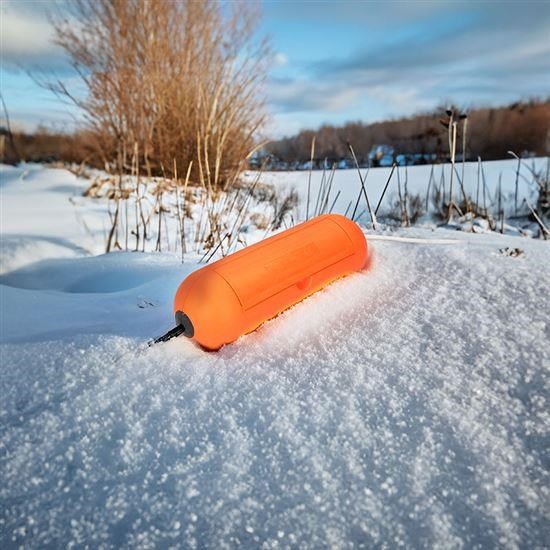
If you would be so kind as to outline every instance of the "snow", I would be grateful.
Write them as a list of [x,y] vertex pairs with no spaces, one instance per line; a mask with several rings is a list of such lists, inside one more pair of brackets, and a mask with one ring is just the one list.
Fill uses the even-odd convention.
[[[78,178],[68,171],[59,169],[47,169],[37,164],[27,164],[20,167],[0,165],[0,207],[1,251],[0,274],[25,266],[40,259],[51,257],[76,257],[85,254],[98,254],[104,250],[103,239],[106,218],[104,204],[83,199],[82,193],[91,182]],[[79,208],[85,201],[86,207]]]
[[[371,239],[374,261],[370,270],[339,281],[216,353],[206,353],[183,337],[148,349],[146,342],[172,326],[171,300],[178,283],[198,265],[191,260],[182,265],[177,253],[147,254],[123,252],[97,256],[103,245],[101,203],[77,196],[85,183],[67,172],[34,166],[22,180],[21,170],[2,168],[2,243],[10,252],[0,283],[1,317],[0,354],[0,546],[187,547],[417,547],[542,547],[547,545],[550,495],[548,377],[550,362],[548,318],[549,250],[547,241],[495,234],[478,234],[415,227],[390,233],[413,242]],[[76,201],[90,231],[83,230],[69,197]],[[508,256],[505,248],[521,248],[521,256]]]

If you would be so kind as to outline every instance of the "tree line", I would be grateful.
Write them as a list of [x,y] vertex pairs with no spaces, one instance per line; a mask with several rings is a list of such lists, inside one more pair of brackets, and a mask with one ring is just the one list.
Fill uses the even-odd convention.
[[[324,125],[317,130],[303,130],[296,135],[271,142],[265,147],[265,151],[285,163],[303,163],[310,160],[312,140],[315,136],[315,158],[318,163],[326,160],[333,162],[349,157],[348,143],[352,144],[361,165],[372,161],[372,150],[379,146],[386,146],[386,150],[391,150],[394,157],[401,155],[419,156],[425,162],[427,158],[449,160],[448,132],[444,120],[446,107],[434,111],[410,117],[370,124],[351,122],[341,126]],[[479,156],[486,160],[509,158],[508,151],[512,150],[520,154],[548,155],[550,148],[550,99],[515,103],[504,107],[472,109],[461,114],[468,119],[467,125],[461,124],[458,128],[458,142],[462,143],[464,128],[467,128],[466,143],[466,158],[473,161]],[[461,111],[454,106],[456,113]]]

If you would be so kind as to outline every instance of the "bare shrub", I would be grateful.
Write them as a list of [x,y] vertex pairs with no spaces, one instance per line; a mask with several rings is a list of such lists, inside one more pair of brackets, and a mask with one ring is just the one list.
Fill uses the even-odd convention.
[[529,184],[535,188],[537,195],[536,206],[537,214],[544,219],[550,218],[550,158],[547,158],[546,166],[544,168],[537,171],[519,157],[513,153],[510,153],[517,158],[519,163],[518,168],[518,174],[521,166],[526,167],[530,175],[530,180],[527,180]]
[[211,191],[231,182],[254,145],[253,136],[263,122],[262,85],[269,59],[266,42],[256,42],[254,35],[258,14],[257,4],[249,2],[232,2],[226,6],[214,1],[112,0],[70,0],[67,12],[57,12],[54,18],[57,41],[69,55],[87,93],[82,99],[60,81],[49,85],[50,89],[76,103],[84,112],[89,130],[94,134],[98,153],[102,161],[118,172],[131,170],[132,151],[139,150],[139,168],[148,175],[164,175],[164,170],[184,173],[193,161],[192,181],[199,181]]
[[299,198],[298,193],[292,188],[281,200],[277,197],[275,204],[274,216],[271,228],[274,230],[279,229],[283,224],[287,216],[290,215],[298,204]]
[[408,216],[411,224],[415,224],[418,220],[424,213],[423,206],[423,200],[419,193],[414,195],[409,195],[408,200],[407,209],[408,207]]
[[276,191],[273,185],[266,184],[258,182],[254,189],[253,193],[253,197],[255,201],[262,202],[268,202],[274,205],[276,204],[278,199]]
[[397,197],[393,202],[391,208],[386,217],[392,220],[400,222],[401,225],[406,226],[414,225],[424,213],[424,200],[420,194],[408,194],[406,204],[405,204],[402,198]]

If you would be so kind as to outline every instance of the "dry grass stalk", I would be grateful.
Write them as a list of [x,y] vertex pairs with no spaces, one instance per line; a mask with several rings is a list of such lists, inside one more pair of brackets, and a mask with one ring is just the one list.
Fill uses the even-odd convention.
[[311,140],[310,161],[309,171],[308,178],[307,198],[306,209],[306,220],[310,219],[309,218],[310,191],[311,189],[311,180],[313,165],[313,161],[315,153],[315,136]]
[[541,233],[545,241],[546,240],[547,240],[550,235],[550,231],[546,226],[543,221],[539,216],[536,211],[530,203],[530,202],[525,199],[525,201],[535,220],[541,230]]
[[408,227],[412,224],[411,223],[409,215],[409,205],[408,182],[408,168],[409,167],[405,166],[405,170],[404,193],[404,207],[405,219],[404,221],[406,226]]
[[320,204],[320,200],[322,195],[324,196],[325,187],[326,173],[326,168],[324,164],[323,163],[323,168],[321,180],[318,189],[316,201],[314,211],[314,217],[318,215],[319,208]]
[[366,202],[372,225],[374,230],[376,230],[376,218],[371,208],[370,202],[365,188],[365,181],[368,175],[369,170],[368,168],[364,179],[363,179],[355,153],[350,143],[348,143],[348,148],[351,153],[357,170],[361,184],[361,189],[359,192],[358,196],[352,216],[352,220],[355,220],[355,214],[360,200],[361,192],[364,195]]
[[339,189],[331,205],[329,210],[328,211],[329,214],[332,213],[332,212],[337,201],[341,193],[341,189],[340,191]]
[[[378,203],[375,210],[375,216],[377,215],[382,202],[390,182],[397,164],[397,163],[393,162],[391,170],[390,173],[383,190]],[[430,175],[433,175],[433,164],[432,167],[432,174]],[[429,185],[428,187],[428,193],[429,191]]]
[[448,219],[449,223],[452,219],[452,214],[454,205],[453,190],[453,178],[455,170],[456,149],[457,127],[457,123],[452,121],[452,117],[451,115],[450,136],[450,143],[451,165],[450,185],[449,192]]
[[347,217],[353,203],[352,202],[351,200],[348,204],[348,205],[345,211],[344,216]]
[[[432,183],[434,179],[434,165],[432,164],[429,177],[426,195],[425,206],[425,210],[428,211],[429,205],[429,197],[432,184]],[[395,162],[394,165],[395,167]]]
[[[336,163],[333,163],[330,175],[329,174],[328,188],[324,198],[323,204],[320,213],[325,213],[328,206],[329,198],[330,200],[330,195],[336,170]],[[332,206],[331,209],[332,211]]]
[[399,203],[400,217],[402,224],[406,224],[406,207],[403,200],[402,190],[401,185],[401,181],[399,167],[397,167],[397,171],[398,193],[398,199]]
[[503,234],[504,232],[504,213],[502,203],[502,171],[499,175],[498,190],[498,197],[497,208],[498,218],[500,222],[500,233]]

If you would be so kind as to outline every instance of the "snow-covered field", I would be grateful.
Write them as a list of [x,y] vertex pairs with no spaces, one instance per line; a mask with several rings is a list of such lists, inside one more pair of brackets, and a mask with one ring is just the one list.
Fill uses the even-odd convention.
[[[523,159],[517,177],[518,165],[516,159],[484,162],[480,165],[474,162],[465,163],[463,179],[465,192],[473,199],[479,198],[480,205],[483,201],[483,177],[485,181],[485,202],[489,210],[496,210],[499,182],[501,186],[503,206],[506,216],[515,214],[515,184],[518,179],[518,212],[529,212],[523,203],[524,198],[535,205],[537,192],[532,175],[533,171],[547,177],[550,166],[548,157]],[[261,177],[263,182],[275,185],[280,189],[296,189],[301,199],[300,210],[301,217],[305,218],[307,199],[308,180],[310,183],[310,215],[315,208],[323,176],[321,169],[311,172],[311,179],[309,171],[271,172],[264,172]],[[448,193],[451,176],[451,164],[399,167],[399,179],[403,193],[406,181],[409,195],[419,195],[424,204],[429,181],[432,175],[431,192],[435,186],[441,187],[443,182]],[[331,192],[330,205],[335,198],[334,212],[345,213],[351,202],[350,215],[355,204],[360,186],[357,170],[336,170]],[[378,168],[370,170],[361,169],[372,206],[376,206],[391,173],[391,168]],[[397,171],[394,171],[385,197],[380,210],[382,214],[388,211],[398,197]],[[462,164],[458,162],[454,179],[453,194],[457,202],[461,200],[459,181],[462,177]],[[367,224],[369,220],[363,200],[357,214],[364,212],[360,220]],[[247,172],[244,177],[251,180],[255,177],[255,172]],[[328,169],[325,178],[329,177]]]
[[[373,264],[370,270],[341,280],[217,353],[206,353],[182,337],[149,349],[144,343],[172,326],[171,300],[178,283],[197,266],[192,257],[183,266],[177,253],[147,254],[124,252],[103,255],[105,228],[104,203],[79,196],[87,183],[65,171],[31,166],[1,169],[1,230],[2,234],[0,404],[0,547],[266,547],[342,548],[353,547],[546,547],[550,536],[549,409],[549,242],[496,234],[476,234],[418,227],[396,230],[393,235],[426,239],[422,244],[372,239]],[[291,176],[279,173],[279,183],[286,186]],[[523,252],[516,257],[507,253],[517,247]]]

